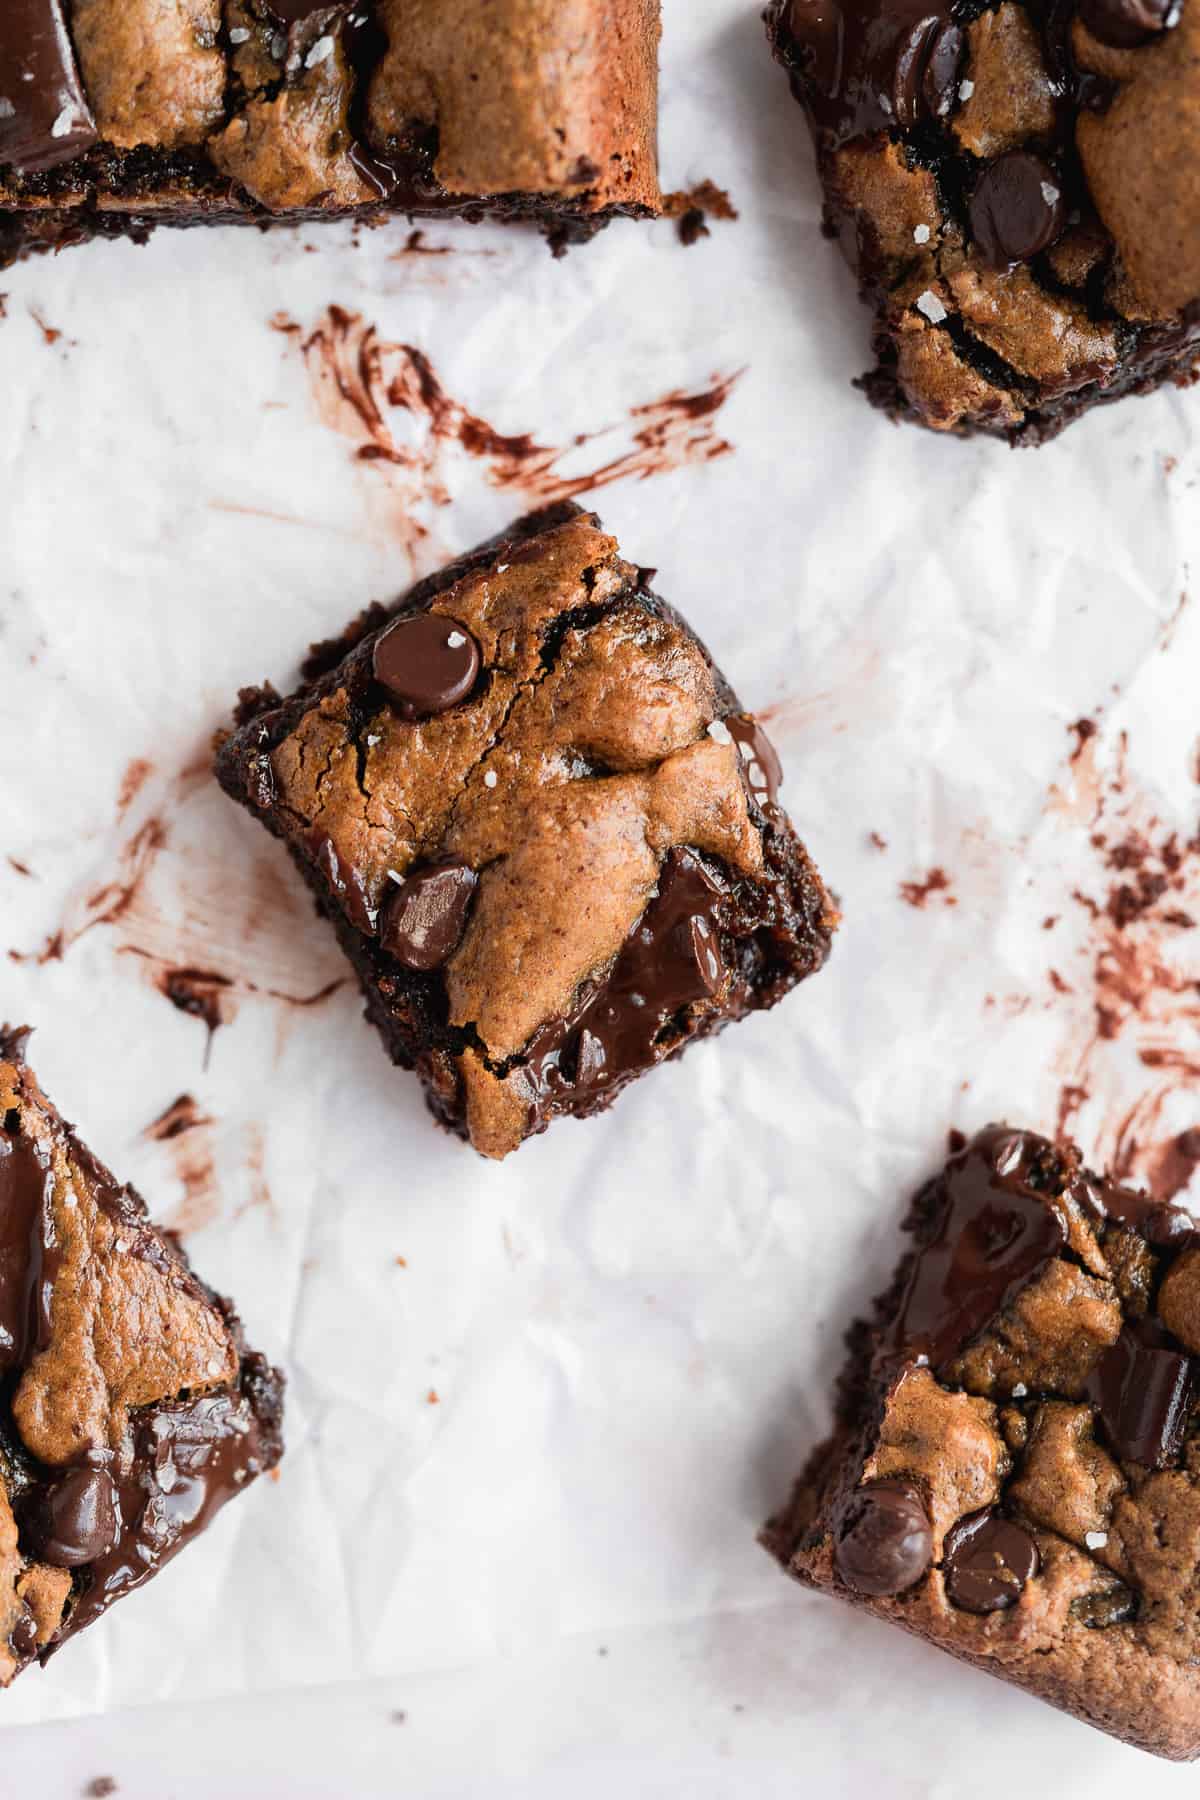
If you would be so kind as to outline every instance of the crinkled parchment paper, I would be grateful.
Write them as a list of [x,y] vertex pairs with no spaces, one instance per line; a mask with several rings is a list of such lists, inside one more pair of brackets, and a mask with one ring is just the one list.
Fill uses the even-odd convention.
[[[805,129],[743,0],[666,1],[664,183],[719,182],[741,212],[685,251],[670,224],[618,227],[556,264],[536,237],[481,228],[160,236],[148,250],[104,244],[9,273],[0,338],[0,955],[0,1013],[37,1025],[32,1054],[46,1086],[106,1160],[140,1187],[290,1377],[289,1456],[149,1588],[0,1700],[6,1726],[106,1712],[90,1725],[6,1733],[2,1790],[56,1793],[111,1771],[125,1795],[281,1793],[776,1795],[1008,1795],[1024,1783],[1101,1796],[1174,1791],[1185,1778],[783,1581],[753,1539],[825,1422],[843,1325],[883,1281],[907,1193],[943,1156],[946,1131],[996,1117],[1077,1131],[1088,1151],[1177,1187],[1200,1111],[1194,1069],[1200,904],[1196,613],[1186,599],[1196,542],[1199,398],[1173,392],[1099,413],[1041,452],[941,442],[875,416],[848,385],[867,361],[867,323],[836,254],[822,239]],[[206,747],[241,683],[292,680],[304,646],[547,495],[581,488],[711,646],[747,704],[765,712],[786,766],[785,800],[846,909],[830,968],[782,1004],[635,1086],[604,1119],[563,1124],[495,1167],[430,1125],[415,1081],[391,1070],[282,852],[207,780]],[[186,1095],[181,1132],[161,1120]]]

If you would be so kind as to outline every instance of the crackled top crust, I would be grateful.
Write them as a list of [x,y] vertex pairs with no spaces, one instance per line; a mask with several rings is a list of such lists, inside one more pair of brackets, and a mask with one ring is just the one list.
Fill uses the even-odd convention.
[[[763,804],[773,807],[772,754],[751,721],[736,713],[701,644],[645,587],[593,516],[567,508],[532,536],[521,536],[364,640],[330,674],[282,708],[268,706],[218,757],[222,780],[285,837],[321,893],[372,954],[374,975],[386,985],[399,964],[433,983],[475,1147],[503,1156],[527,1135],[564,1050],[553,1034],[587,1029],[595,1067],[579,1078],[589,1095],[651,1055],[649,1041],[634,1056],[617,992],[640,954],[637,932],[667,935],[628,993],[649,1020],[656,999],[667,1017],[690,1003],[696,1019],[735,1014],[750,1004],[754,976],[722,959],[719,924],[740,907],[744,932],[768,925],[734,889],[766,897],[779,883],[765,862]],[[835,916],[812,875],[818,930],[827,936]],[[765,783],[754,799],[753,768]]]
[[1186,368],[1200,301],[1200,62],[1197,0],[1079,0],[1075,7],[1035,8],[1024,0],[1003,0],[981,12],[936,0],[776,0],[767,13],[777,53],[790,70],[817,137],[829,215],[880,313],[882,368],[865,383],[872,397],[939,430],[984,429],[1034,437],[1081,398],[1148,384],[1166,369]]
[[[231,209],[340,211],[385,202],[425,209],[457,199],[520,195],[563,200],[584,215],[616,207],[658,209],[656,169],[657,0],[400,0],[324,5],[273,0],[16,0],[0,31],[0,49],[22,73],[7,83],[0,73],[0,207],[80,204],[95,192],[110,211],[145,211],[155,192]],[[98,143],[103,151],[142,152],[127,183],[121,161],[79,153]],[[162,156],[161,178],[147,189],[145,152]],[[54,169],[53,184],[30,179]]]
[[141,1583],[243,1483],[278,1459],[279,1378],[257,1358],[244,1358],[236,1318],[193,1276],[182,1255],[150,1225],[138,1197],[118,1184],[65,1127],[24,1061],[24,1034],[0,1030],[0,1369],[10,1381],[0,1415],[0,1686],[34,1657],[91,1621],[121,1593]]
[[918,1197],[909,1226],[917,1241],[871,1326],[857,1329],[838,1430],[798,1486],[791,1510],[770,1525],[765,1539],[798,1578],[846,1597],[1135,1744],[1176,1760],[1200,1755],[1200,1238],[1186,1214],[1088,1174],[1075,1148],[1058,1149],[1034,1134],[993,1127],[952,1157],[944,1174]]

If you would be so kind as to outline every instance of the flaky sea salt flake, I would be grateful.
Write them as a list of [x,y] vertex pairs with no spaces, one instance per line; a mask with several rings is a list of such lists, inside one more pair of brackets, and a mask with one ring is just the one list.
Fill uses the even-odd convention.
[[949,316],[946,307],[932,290],[927,289],[918,298],[915,304],[918,311],[922,313],[932,324],[939,324]]

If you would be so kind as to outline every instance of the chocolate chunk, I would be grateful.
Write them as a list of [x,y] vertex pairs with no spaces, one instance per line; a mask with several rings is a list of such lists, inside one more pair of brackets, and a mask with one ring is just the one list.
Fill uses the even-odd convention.
[[738,748],[746,781],[751,793],[760,806],[775,805],[782,776],[782,769],[774,747],[753,715],[729,715],[723,722]]
[[862,1594],[891,1595],[906,1591],[924,1576],[931,1564],[933,1545],[931,1524],[919,1491],[909,1483],[882,1480],[855,1491],[846,1509],[838,1533],[834,1554],[837,1571],[846,1584]]
[[940,1209],[935,1213],[932,1234],[920,1247],[883,1353],[938,1367],[964,1348],[1041,1270],[1063,1247],[1067,1234],[1065,1221],[1052,1196],[1029,1185],[1050,1145],[1038,1137],[996,1127],[979,1135],[962,1153],[950,1159],[938,1184],[942,1191]]
[[989,1509],[960,1521],[947,1536],[942,1568],[949,1597],[955,1605],[971,1613],[984,1614],[1013,1607],[1027,1583],[1039,1570],[1039,1556],[1036,1544],[1026,1531]]
[[1133,48],[1141,46],[1177,23],[1182,9],[1182,0],[1080,0],[1078,15],[1085,28],[1100,42],[1115,48]]
[[1019,150],[1008,153],[985,167],[968,204],[971,230],[981,254],[993,268],[1004,269],[1027,260],[1054,243],[1064,228],[1066,212],[1059,178],[1046,162],[1029,152]]
[[892,99],[897,122],[907,130],[929,117],[944,117],[953,105],[965,43],[964,34],[958,26],[932,13],[918,22],[900,42],[892,85]]
[[395,702],[403,716],[412,719],[442,713],[464,699],[474,686],[481,664],[479,645],[463,625],[444,615],[428,612],[401,619],[378,638],[373,651],[373,674]]
[[429,972],[441,966],[455,950],[464,932],[471,900],[479,881],[475,872],[462,860],[450,860],[418,870],[401,883],[388,908],[381,932],[382,949],[410,969]]
[[42,1297],[40,1293],[47,1200],[50,1176],[32,1142],[0,1132],[0,1370],[22,1365],[39,1340]]
[[1153,1468],[1164,1468],[1177,1460],[1196,1384],[1190,1359],[1171,1346],[1167,1334],[1148,1320],[1126,1326],[1115,1344],[1106,1351],[1087,1380],[1085,1396],[1097,1406],[1107,1439],[1119,1458]]
[[61,0],[4,0],[0,7],[0,166],[7,164],[26,174],[44,172],[79,155],[97,141],[98,135],[79,77]]
[[54,1567],[72,1569],[92,1562],[114,1549],[120,1537],[121,1523],[117,1493],[113,1479],[106,1469],[84,1465],[71,1470],[46,1491],[34,1517],[31,1532],[39,1558]]

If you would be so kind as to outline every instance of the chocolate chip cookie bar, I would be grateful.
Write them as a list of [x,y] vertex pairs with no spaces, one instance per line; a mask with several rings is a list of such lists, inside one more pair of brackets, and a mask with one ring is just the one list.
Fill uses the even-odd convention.
[[317,5],[310,0],[5,0],[0,9],[0,267],[23,254],[105,235],[143,239],[155,225],[264,224],[349,216],[375,223],[393,214],[534,220],[560,245],[586,238],[616,214],[652,215],[661,205],[656,172],[658,0],[357,0]]
[[286,844],[357,971],[371,1018],[397,1064],[417,1070],[435,1116],[488,1157],[503,1157],[559,1115],[596,1113],[636,1076],[732,1020],[771,1005],[824,962],[838,917],[817,872],[775,799],[779,768],[773,749],[681,619],[649,589],[650,571],[627,564],[594,515],[567,504],[533,515],[388,607],[377,606],[308,660],[305,685],[284,701],[270,686],[243,692],[235,728],[218,747],[220,783]]
[[907,1226],[915,1243],[870,1321],[854,1327],[831,1439],[814,1454],[787,1508],[767,1526],[763,1541],[795,1579],[857,1605],[1141,1748],[1178,1761],[1200,1756],[1200,1239],[1188,1214],[1087,1172],[1077,1151],[1025,1132],[994,1126],[960,1149],[915,1201]]
[[810,119],[825,196],[825,224],[857,271],[864,300],[874,307],[877,366],[858,383],[872,402],[894,416],[958,435],[986,433],[1024,444],[1040,444],[1095,404],[1194,377],[1200,338],[1200,0],[999,0],[771,0],[766,16],[771,43]]
[[253,1479],[279,1461],[283,1379],[261,1356],[245,1349],[239,1322],[229,1305],[195,1278],[178,1244],[152,1227],[140,1196],[117,1181],[84,1146],[42,1093],[25,1059],[27,1032],[0,1029],[0,1530],[0,1687],[99,1618],[112,1604],[145,1583]]

